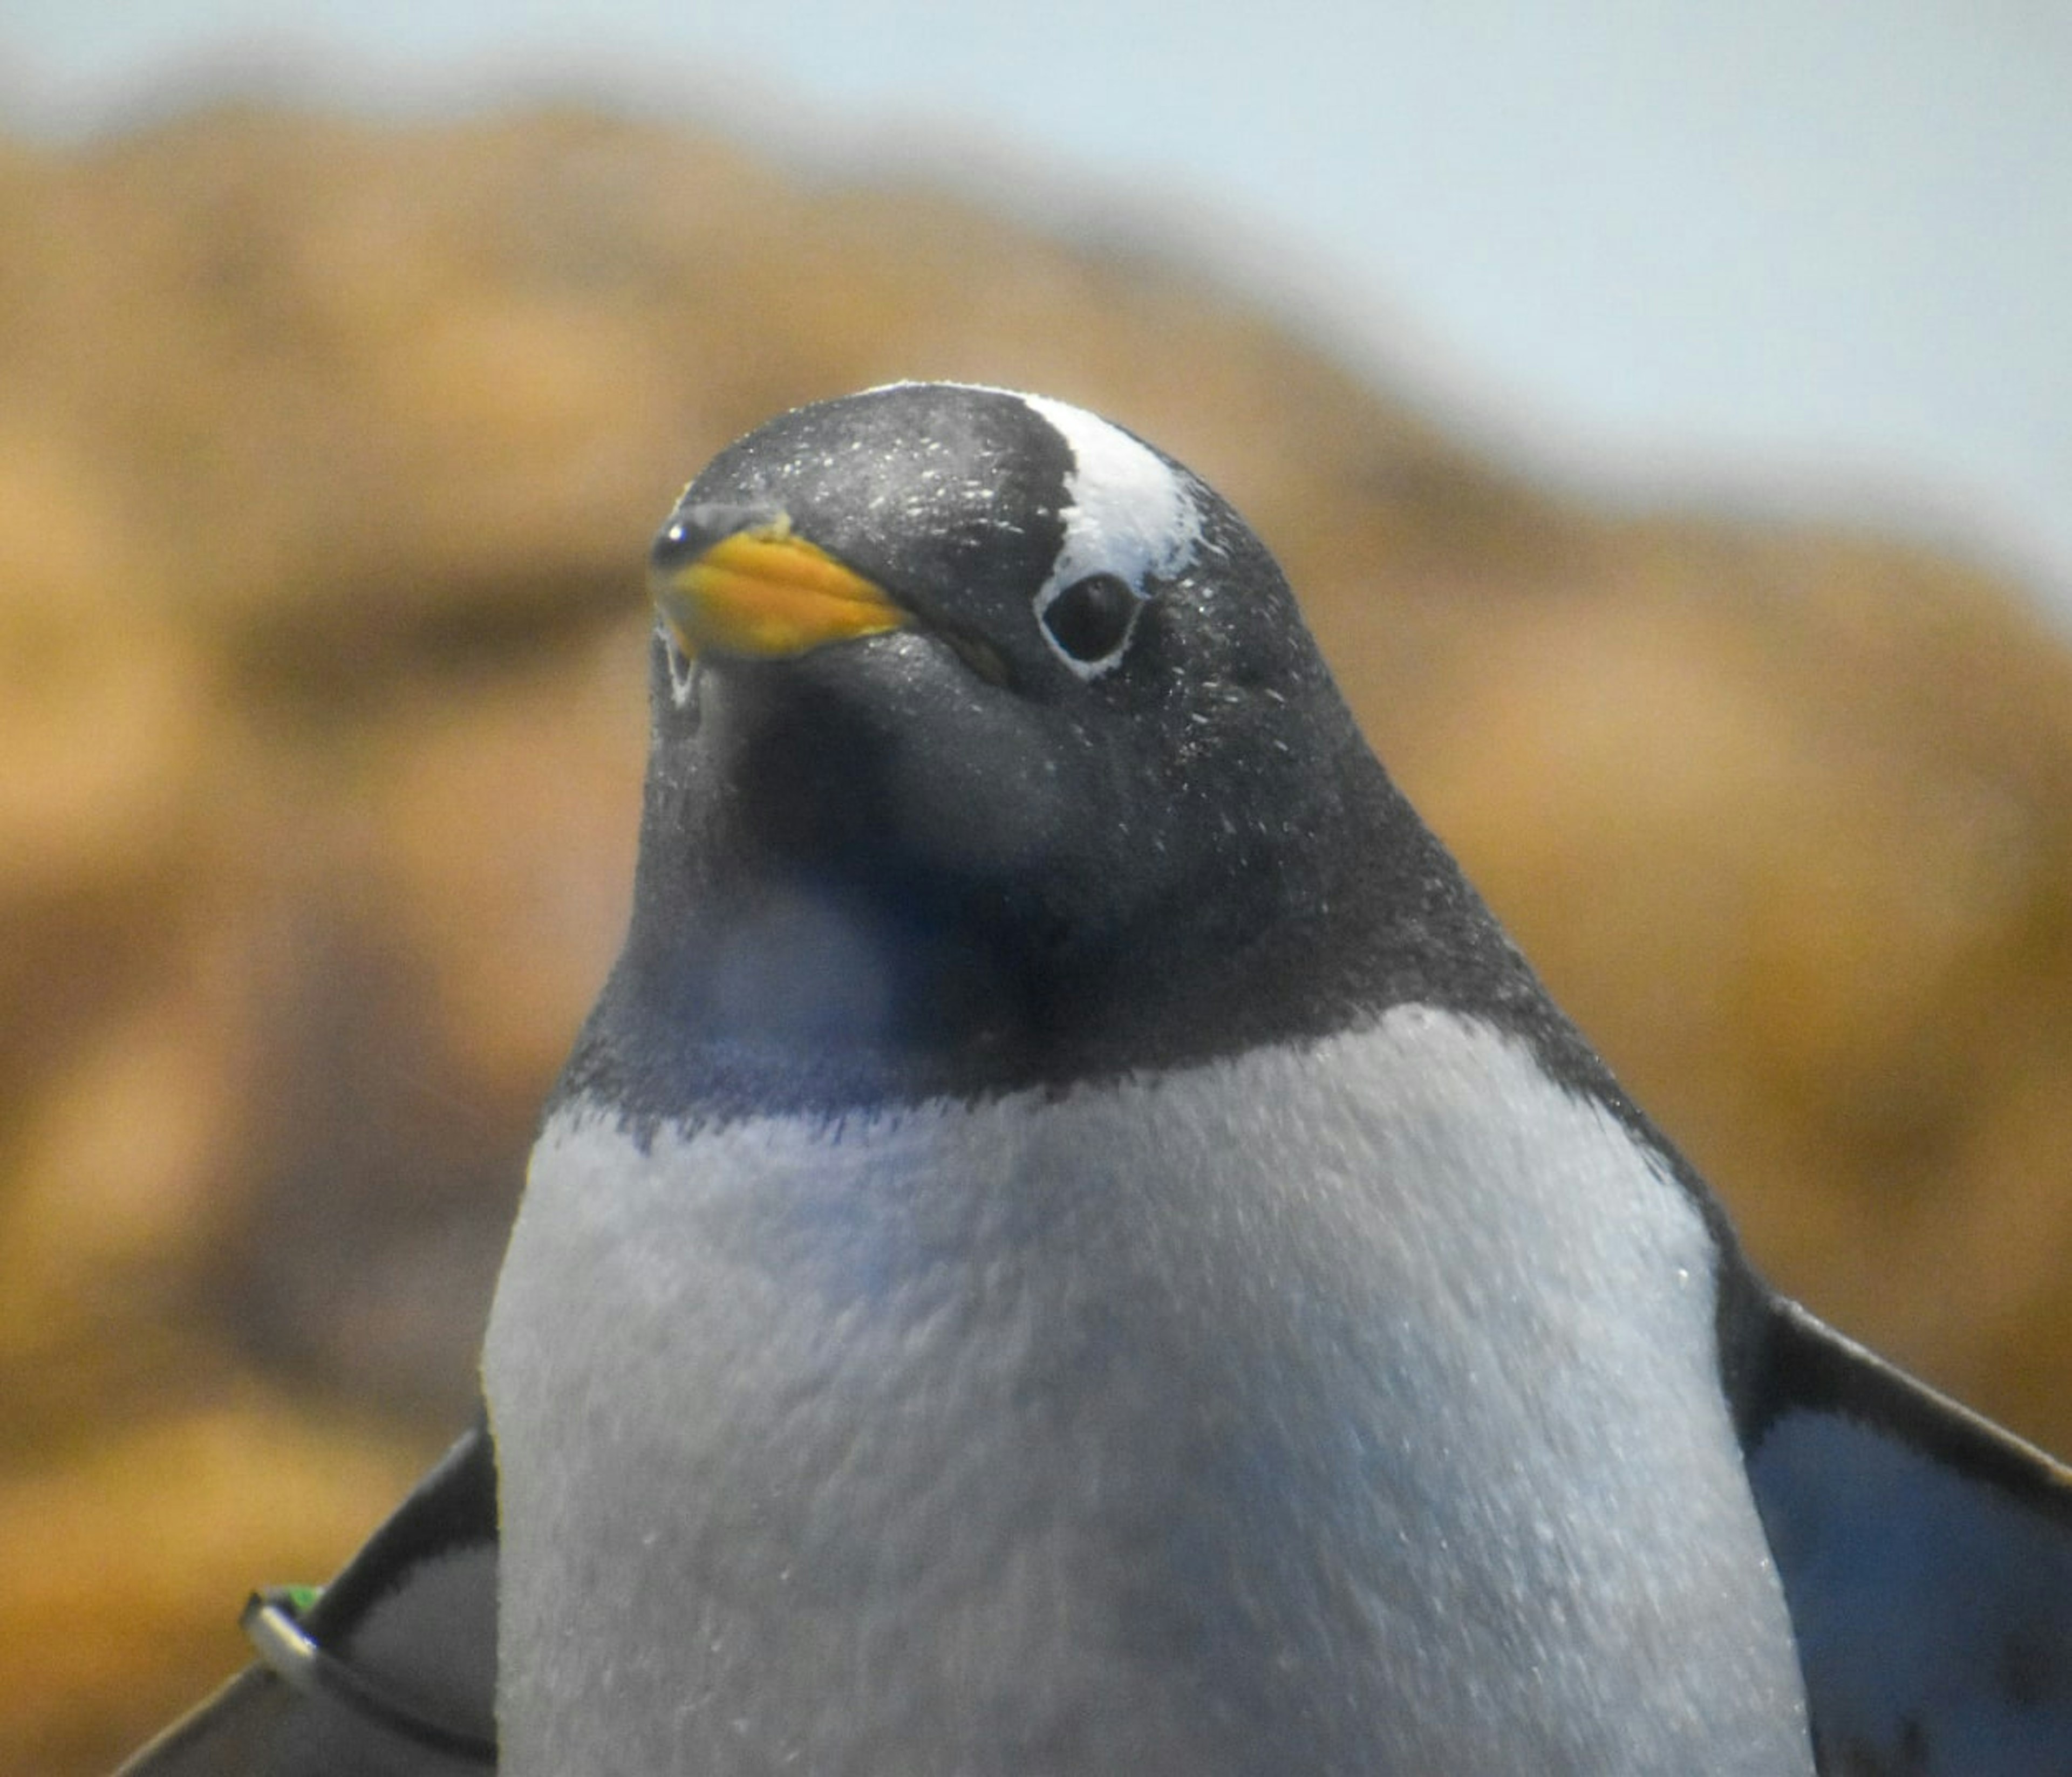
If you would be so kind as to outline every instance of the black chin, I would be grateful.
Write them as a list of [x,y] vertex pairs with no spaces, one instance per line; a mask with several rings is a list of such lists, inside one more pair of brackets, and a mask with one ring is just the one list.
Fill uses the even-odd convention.
[[857,696],[842,671],[805,670],[805,663],[738,662],[707,665],[700,695],[699,742],[706,756],[727,839],[744,847],[743,868],[819,878],[873,871],[885,850],[900,790],[899,739],[866,696]]
[[1042,880],[1082,842],[1090,807],[1087,736],[971,668],[958,650],[934,634],[902,631],[841,644],[788,661],[709,661],[699,674],[695,728],[686,728],[709,796],[708,835],[736,854],[723,861],[745,880],[803,880],[900,903],[959,901]]

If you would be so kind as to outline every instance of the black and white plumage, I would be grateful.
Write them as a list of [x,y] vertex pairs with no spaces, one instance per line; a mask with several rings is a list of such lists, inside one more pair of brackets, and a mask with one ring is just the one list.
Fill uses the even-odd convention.
[[1965,1772],[2072,1771],[2072,1480],[2052,1462],[1856,1349],[1759,1282],[1711,1196],[1571,1027],[1360,740],[1272,559],[1223,500],[1121,429],[1063,404],[991,389],[909,384],[788,413],[725,451],[689,488],[656,547],[653,745],[628,942],[546,1114],[484,1350],[502,1545],[479,1430],[307,1615],[316,1657],[279,1607],[263,1668],[138,1763],[145,1773],[479,1768],[488,1648],[506,1771],[697,1773]]

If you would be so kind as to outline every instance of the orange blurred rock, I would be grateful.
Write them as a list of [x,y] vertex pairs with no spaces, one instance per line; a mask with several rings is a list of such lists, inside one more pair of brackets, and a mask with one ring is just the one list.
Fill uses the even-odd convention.
[[623,917],[643,742],[641,555],[652,525],[711,450],[786,404],[910,375],[1034,386],[1101,408],[1177,452],[1231,494],[1282,556],[1370,733],[1635,1092],[1721,1186],[1766,1268],[1847,1328],[2072,1451],[2072,663],[2009,592],[1948,561],[1864,539],[1672,515],[1617,520],[1525,484],[1173,261],[1014,227],[939,193],[793,177],[687,134],[564,109],[409,129],[248,106],[213,109],[58,156],[0,144],[0,1767],[93,1771],[240,1657],[232,1617],[248,1586],[330,1569],[467,1410],[474,1343],[540,1100],[615,948]]

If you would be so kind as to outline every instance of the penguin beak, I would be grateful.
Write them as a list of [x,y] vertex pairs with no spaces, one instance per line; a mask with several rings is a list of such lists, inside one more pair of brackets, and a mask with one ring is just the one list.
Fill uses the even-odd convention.
[[755,659],[787,659],[829,644],[904,628],[912,619],[882,588],[796,534],[781,513],[775,519],[717,536],[681,516],[671,523],[657,540],[650,561],[650,594],[680,649],[687,655]]

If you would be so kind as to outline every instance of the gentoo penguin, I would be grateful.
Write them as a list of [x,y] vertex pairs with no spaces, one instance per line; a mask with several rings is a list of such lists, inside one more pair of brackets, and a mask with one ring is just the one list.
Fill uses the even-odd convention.
[[653,550],[652,745],[629,935],[545,1114],[484,1345],[486,1418],[329,1589],[259,1595],[247,1615],[263,1660],[130,1767],[142,1774],[249,1771],[834,1777],[1429,1777],[1434,1773],[2072,1772],[2072,1476],[1836,1335],[1757,1278],[1707,1188],[1572,1028],[1360,738],[1272,557],[1215,492],[1132,433],[1060,401],[978,387],[904,384],[788,412],[726,449],[688,489]]

